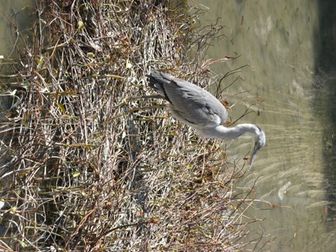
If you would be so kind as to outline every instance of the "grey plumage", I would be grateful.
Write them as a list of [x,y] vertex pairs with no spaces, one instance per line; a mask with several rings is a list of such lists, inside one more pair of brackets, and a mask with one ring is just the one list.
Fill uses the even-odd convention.
[[256,125],[247,123],[228,128],[223,125],[228,118],[228,114],[226,109],[222,103],[217,98],[207,91],[192,83],[175,77],[171,75],[157,71],[152,71],[148,76],[150,86],[156,90],[159,94],[169,102],[170,110],[177,119],[189,125],[197,130],[200,135],[210,138],[224,138],[229,139],[236,138],[246,133],[250,133],[256,136],[255,144],[250,162],[251,166],[257,152],[266,144],[266,136],[262,129]]
[[181,120],[193,127],[197,129],[222,124],[227,120],[228,115],[224,105],[209,92],[187,81],[179,79],[169,74],[153,71],[149,76],[150,85],[157,90],[157,92],[163,96],[170,104],[170,108],[177,119]]

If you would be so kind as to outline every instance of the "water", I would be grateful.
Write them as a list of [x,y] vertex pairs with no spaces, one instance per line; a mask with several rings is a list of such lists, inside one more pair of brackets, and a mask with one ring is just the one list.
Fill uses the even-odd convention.
[[[334,203],[336,196],[335,190],[336,114],[336,70],[336,42],[335,15],[336,4],[331,1],[299,0],[269,1],[257,0],[215,0],[211,1],[199,0],[192,2],[207,11],[202,18],[201,24],[213,23],[219,18],[218,22],[223,26],[224,37],[218,38],[208,52],[208,57],[215,59],[226,56],[239,57],[213,66],[212,70],[222,74],[246,64],[249,66],[225,80],[224,87],[235,81],[233,85],[225,89],[225,96],[234,107],[230,112],[233,119],[239,117],[248,106],[254,111],[239,122],[251,122],[259,124],[266,132],[268,142],[267,147],[258,154],[253,170],[246,175],[242,184],[248,189],[256,181],[253,193],[260,202],[250,209],[248,215],[265,220],[250,226],[250,235],[248,239],[258,239],[263,234],[262,241],[254,244],[256,251],[336,251],[335,213],[336,209]],[[228,150],[232,159],[242,164],[243,153],[248,153],[252,142],[243,139],[229,144]]]
[[6,60],[14,60],[16,56],[15,53],[15,46],[20,46],[21,41],[20,36],[28,36],[32,27],[32,22],[34,18],[33,5],[34,0],[2,0],[0,4],[0,42],[0,53],[4,58]]
[[[18,61],[17,49],[24,46],[23,44],[23,37],[31,36],[32,23],[34,19],[35,12],[34,11],[34,0],[2,0],[0,4],[0,74],[16,74],[9,65]],[[0,121],[2,121],[4,116],[2,115],[15,103],[15,99],[12,95],[2,92],[1,91],[0,100]],[[5,89],[8,79],[6,78],[0,78],[0,90]]]

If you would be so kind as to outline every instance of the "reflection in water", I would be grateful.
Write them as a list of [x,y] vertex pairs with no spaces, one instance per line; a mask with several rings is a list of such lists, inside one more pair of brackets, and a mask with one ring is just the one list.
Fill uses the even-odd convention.
[[[226,79],[226,86],[236,80],[235,84],[225,90],[227,98],[234,106],[230,112],[235,119],[248,107],[257,112],[244,117],[240,122],[250,121],[260,124],[265,130],[268,140],[267,146],[259,155],[253,170],[246,175],[243,185],[249,187],[256,181],[255,195],[260,201],[248,214],[264,221],[250,226],[251,232],[249,239],[257,239],[264,234],[263,240],[255,244],[257,251],[334,251],[336,231],[326,229],[327,222],[331,227],[335,224],[330,222],[335,192],[335,169],[324,169],[335,162],[331,154],[335,152],[336,135],[331,133],[330,128],[335,129],[330,115],[335,119],[335,78],[331,78],[336,58],[325,60],[323,55],[331,49],[336,54],[334,47],[336,35],[334,26],[330,26],[330,18],[336,16],[335,12],[330,12],[329,19],[323,12],[336,9],[328,6],[327,1],[299,0],[295,1],[289,0],[280,1],[242,0],[213,1],[199,0],[197,2],[209,8],[203,19],[203,24],[214,23],[219,16],[220,22],[224,27],[225,38],[218,39],[208,53],[208,57],[215,59],[220,57],[241,55],[238,59],[225,62],[212,68],[215,72],[223,74],[245,64],[250,65],[238,74]],[[248,153],[251,142],[245,141],[237,141],[230,144],[231,157],[242,163],[243,153]],[[325,85],[334,87],[316,89],[317,80]],[[321,51],[315,51],[319,44]],[[315,74],[319,71],[319,80]],[[328,30],[323,31],[325,24]],[[327,145],[328,151],[324,151]]]

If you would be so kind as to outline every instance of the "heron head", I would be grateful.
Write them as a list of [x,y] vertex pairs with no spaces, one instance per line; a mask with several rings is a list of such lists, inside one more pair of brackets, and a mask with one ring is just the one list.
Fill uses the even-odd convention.
[[252,166],[252,164],[254,161],[256,157],[257,152],[263,147],[265,146],[266,142],[266,136],[264,132],[261,128],[258,127],[257,135],[256,137],[254,146],[250,160],[250,166]]

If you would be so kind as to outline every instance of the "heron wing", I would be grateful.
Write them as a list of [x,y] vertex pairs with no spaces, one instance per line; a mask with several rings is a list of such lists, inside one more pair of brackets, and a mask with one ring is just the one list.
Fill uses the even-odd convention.
[[171,104],[171,108],[174,115],[179,119],[197,128],[212,127],[216,126],[225,122],[227,118],[227,112],[225,108],[221,102],[209,92],[192,83],[182,80],[166,74],[163,75],[170,79],[170,83],[163,85],[165,93],[169,100]]

